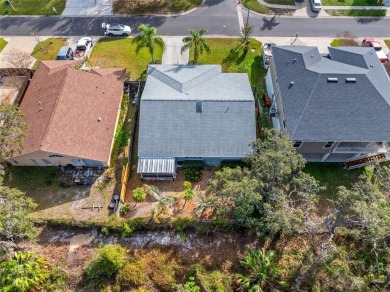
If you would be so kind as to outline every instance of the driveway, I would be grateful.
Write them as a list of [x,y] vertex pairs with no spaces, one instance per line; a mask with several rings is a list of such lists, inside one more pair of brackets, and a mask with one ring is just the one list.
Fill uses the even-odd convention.
[[88,15],[92,16],[113,15],[112,6],[112,0],[66,0],[66,6],[62,14],[64,16],[88,16]]
[[[17,51],[27,52],[30,56],[34,49],[37,44],[37,40],[33,37],[29,36],[30,37],[7,37],[3,38],[9,43],[5,47],[0,54],[0,68],[11,68],[15,66],[6,61],[8,55],[10,56]],[[34,59],[31,55],[30,60],[30,64],[29,68],[32,68],[35,62],[35,57]],[[39,37],[39,42],[44,40],[48,37]]]

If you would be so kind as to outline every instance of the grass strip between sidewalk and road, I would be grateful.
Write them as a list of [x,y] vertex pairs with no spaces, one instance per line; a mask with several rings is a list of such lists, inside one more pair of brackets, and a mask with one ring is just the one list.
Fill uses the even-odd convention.
[[8,42],[2,38],[0,38],[0,53],[2,51],[7,44]]
[[[265,6],[261,4],[256,0],[242,0],[241,2],[244,7],[253,11],[261,14],[276,15],[293,15],[295,11],[294,9],[280,9],[270,8]],[[270,0],[273,1],[275,0]]]
[[[147,67],[151,62],[151,57],[148,48],[142,48],[137,55],[136,50],[137,45],[133,42],[133,38],[101,38],[95,45],[89,60],[89,66],[98,66],[101,68],[126,68],[126,75],[130,77],[133,80],[138,80],[145,77]],[[156,63],[161,64],[162,56],[162,51],[160,47],[156,46],[155,49],[155,57]]]
[[[66,0],[13,0],[12,3],[15,10],[13,9],[11,5],[2,0],[0,6],[0,15],[61,15],[65,7]],[[57,12],[56,14],[53,10],[54,6]]]
[[386,10],[380,10],[376,9],[376,10],[371,9],[363,10],[352,9],[350,10],[325,10],[329,15],[336,16],[347,16],[356,17],[365,16],[378,17],[382,17],[386,16]]
[[113,5],[113,12],[116,14],[146,15],[149,14],[162,14],[179,13],[183,12],[188,11],[198,6],[202,3],[202,0],[156,0],[146,1],[138,0],[130,1],[118,0],[114,0]]
[[322,0],[322,5],[325,6],[383,6],[382,1],[380,0]]
[[295,1],[293,0],[265,0],[263,1],[270,4],[283,5],[295,5]]

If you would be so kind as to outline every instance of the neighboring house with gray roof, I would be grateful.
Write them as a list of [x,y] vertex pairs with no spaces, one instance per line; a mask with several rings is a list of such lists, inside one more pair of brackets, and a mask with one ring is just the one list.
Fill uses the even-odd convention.
[[266,77],[267,93],[273,101],[270,111],[273,126],[287,132],[294,142],[294,147],[310,162],[345,162],[347,168],[360,167],[370,162],[375,158],[383,161],[390,159],[390,81],[373,48],[347,47],[329,48],[329,56],[321,56],[316,47],[281,46],[272,48],[273,58]]
[[212,165],[218,165],[223,160],[242,160],[251,150],[250,143],[256,139],[255,106],[253,93],[246,73],[221,73],[221,65],[149,65],[148,74],[140,105],[138,155],[138,172],[145,178],[175,178],[176,167],[186,160],[199,160]]

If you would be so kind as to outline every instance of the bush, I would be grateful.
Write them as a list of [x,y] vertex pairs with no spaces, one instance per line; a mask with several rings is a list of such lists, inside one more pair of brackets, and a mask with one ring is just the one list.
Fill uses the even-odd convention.
[[183,160],[182,166],[184,169],[189,168],[203,168],[205,165],[203,161],[201,160],[185,160],[184,162]]
[[134,227],[128,223],[126,221],[123,225],[122,237],[126,237],[131,235],[133,232],[134,231]]
[[126,261],[126,250],[119,245],[114,245],[110,244],[98,249],[97,250],[97,258],[89,263],[86,269],[87,278],[95,284],[101,284],[107,279],[117,274],[120,269],[125,265]]
[[195,181],[200,181],[202,177],[202,172],[200,168],[187,168],[184,170],[185,174],[185,178],[186,180]]
[[123,204],[120,208],[120,213],[124,214],[124,215],[128,213],[130,210],[130,204]]
[[108,228],[106,227],[102,227],[101,229],[101,233],[105,236],[109,236],[110,233]]
[[222,161],[221,163],[221,167],[224,168],[224,167],[231,168],[242,167],[240,168],[248,167],[248,164],[246,162],[242,161]]
[[144,270],[139,263],[127,263],[118,273],[116,279],[117,283],[121,286],[125,288],[129,288],[133,286],[141,286],[146,284],[148,280]]

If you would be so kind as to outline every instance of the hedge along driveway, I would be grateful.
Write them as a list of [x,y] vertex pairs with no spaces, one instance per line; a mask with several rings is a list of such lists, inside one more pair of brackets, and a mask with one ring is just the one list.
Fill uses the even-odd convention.
[[[95,45],[89,60],[89,65],[93,67],[97,66],[101,68],[126,68],[126,76],[130,76],[131,80],[138,80],[145,77],[147,67],[151,62],[151,58],[148,48],[142,48],[137,55],[136,50],[136,45],[133,41],[133,38],[104,38],[99,40]],[[162,55],[162,51],[157,45],[155,48],[155,57],[156,63],[161,63]]]
[[[15,11],[10,5],[5,3],[5,0],[1,0],[0,9],[0,15],[8,15],[6,14],[13,15],[60,15],[65,8],[66,0],[12,0]],[[56,14],[53,10],[54,6],[57,12]]]

